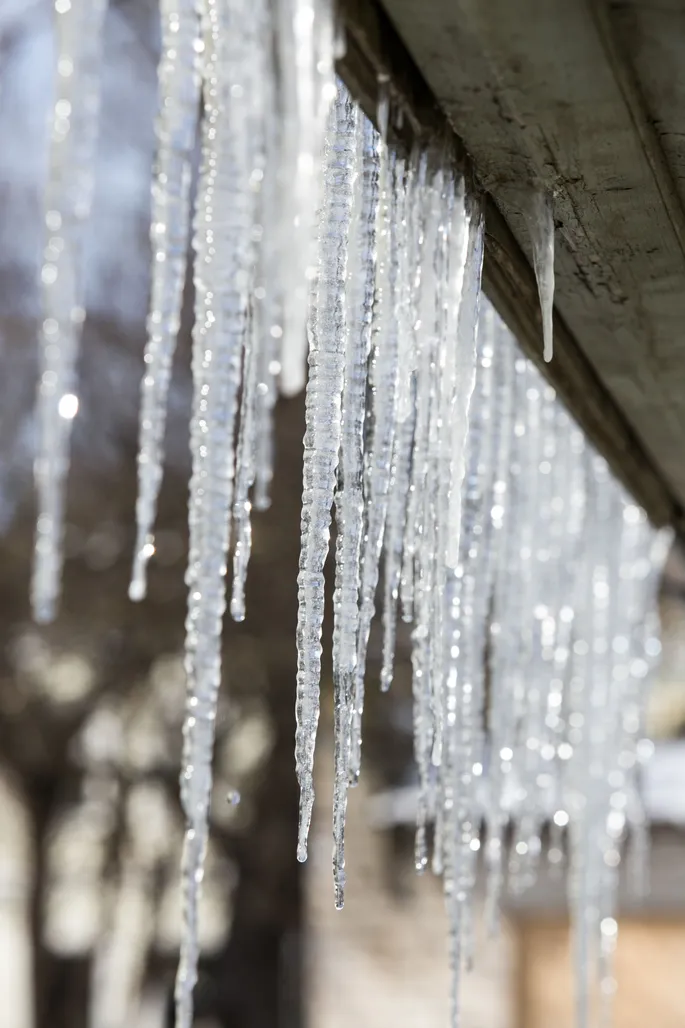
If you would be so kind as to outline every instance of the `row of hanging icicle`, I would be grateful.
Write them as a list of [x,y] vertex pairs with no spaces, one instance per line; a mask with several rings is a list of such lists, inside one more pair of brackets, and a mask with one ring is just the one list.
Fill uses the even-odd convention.
[[[481,213],[443,147],[400,155],[387,147],[388,100],[379,107],[377,132],[332,75],[339,44],[327,0],[161,0],[162,38],[157,160],[153,188],[151,299],[140,427],[138,533],[130,597],[144,597],[162,469],[166,403],[191,239],[195,292],[187,640],[188,694],[181,787],[188,825],[183,859],[185,927],[176,993],[178,1028],[190,1028],[198,958],[197,919],[212,781],[212,756],[229,549],[233,551],[231,614],[242,620],[252,507],[267,507],[272,469],[271,417],[277,393],[302,389],[308,355],[298,630],[296,767],[301,790],[298,857],[306,859],[319,705],[324,573],[333,509],[337,528],[334,605],[335,775],[333,810],[335,904],[344,900],[344,834],[347,792],[360,773],[366,653],[382,578],[383,690],[391,685],[398,617],[412,625],[415,754],[420,782],[415,867],[442,874],[450,919],[454,1025],[458,1022],[460,968],[471,961],[472,898],[480,861],[486,869],[489,918],[495,925],[500,894],[529,887],[543,858],[542,829],[552,832],[544,859],[559,861],[567,849],[576,938],[579,1026],[587,1024],[593,969],[610,995],[619,855],[629,829],[635,878],[644,878],[647,829],[638,790],[646,680],[659,649],[655,610],[657,577],[669,540],[651,529],[479,292],[484,239]],[[75,395],[75,364],[83,318],[83,236],[91,204],[105,0],[56,0],[57,77],[46,215],[39,454],[36,464],[40,506],[32,600],[39,621],[53,617],[59,589],[64,490]],[[553,230],[548,202],[533,222],[534,257],[542,301],[546,357],[551,357]],[[202,161],[195,199],[190,194],[198,133]]]

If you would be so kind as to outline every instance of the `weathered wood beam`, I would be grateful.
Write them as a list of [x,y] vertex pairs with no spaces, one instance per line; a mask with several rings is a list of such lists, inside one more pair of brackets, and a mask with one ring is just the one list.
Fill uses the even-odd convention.
[[641,505],[655,525],[673,524],[682,535],[685,529],[685,517],[681,507],[648,456],[633,429],[601,381],[561,316],[555,311],[555,357],[550,364],[543,363],[541,319],[535,277],[532,268],[491,194],[479,186],[478,174],[458,134],[445,115],[383,8],[374,0],[341,0],[340,10],[347,37],[347,53],[338,63],[338,72],[367,115],[375,120],[381,84],[386,81],[394,111],[398,115],[390,129],[390,141],[404,146],[436,139],[449,139],[457,163],[469,184],[482,198],[485,220],[484,290],[516,336],[525,354],[539,367],[596,448],[606,458],[618,478]]

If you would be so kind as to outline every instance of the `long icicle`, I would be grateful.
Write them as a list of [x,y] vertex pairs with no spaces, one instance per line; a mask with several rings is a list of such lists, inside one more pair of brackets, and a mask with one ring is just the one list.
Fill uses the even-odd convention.
[[258,103],[261,62],[254,59],[264,35],[265,8],[252,0],[205,0],[203,11],[204,67],[204,104],[203,145],[195,240],[196,321],[193,344],[194,399],[191,438],[193,465],[189,511],[190,526],[189,585],[186,649],[188,689],[180,795],[187,821],[183,856],[184,928],[175,994],[177,1028],[191,1028],[198,959],[198,910],[208,830],[216,708],[221,677],[221,632],[226,603],[225,578],[234,482],[234,437],[242,354],[247,321],[248,289],[253,258],[251,237],[256,201],[251,179],[260,154],[249,105]]
[[63,560],[62,545],[65,498],[64,493],[69,464],[69,449],[73,420],[77,413],[76,367],[84,320],[84,236],[92,202],[100,97],[100,78],[102,62],[102,36],[107,0],[82,0],[78,2],[55,5],[57,69],[49,171],[44,210],[46,237],[42,270],[43,322],[40,337],[40,379],[37,408],[38,426],[38,453],[35,464],[38,511],[31,597],[34,616],[38,622],[50,622],[56,614]]
[[196,0],[161,0],[162,53],[159,65],[159,110],[157,124],[158,147],[152,193],[152,276],[148,336],[144,357],[145,373],[142,381],[138,465],[137,533],[132,578],[129,590],[130,599],[139,600],[145,597],[147,564],[154,551],[154,525],[157,501],[163,473],[163,455],[167,400],[179,327],[186,274],[190,229],[190,192],[193,156],[196,149],[200,99],[200,53],[202,45]]
[[396,418],[385,533],[383,624],[383,660],[381,674],[381,689],[386,692],[392,683],[402,568],[403,547],[410,487],[416,407],[415,400],[416,378],[416,313],[415,286],[420,281],[419,212],[418,174],[420,157],[417,147],[411,155],[406,174],[406,198],[403,218],[398,221],[396,236],[398,253],[397,266],[398,368]]
[[297,636],[298,658],[296,712],[296,768],[300,790],[300,809],[297,857],[303,862],[307,855],[307,839],[314,801],[313,763],[320,702],[321,636],[324,607],[324,566],[329,546],[331,514],[341,438],[341,416],[345,361],[345,320],[344,285],[347,265],[349,232],[352,206],[352,180],[354,164],[357,109],[341,89],[331,109],[324,155],[325,176],[320,225],[318,276],[309,316],[309,377],[306,396],[300,569],[298,577],[298,617]]
[[337,529],[334,607],[333,662],[335,729],[335,776],[333,808],[334,868],[335,900],[337,908],[343,907],[345,882],[344,834],[349,768],[349,738],[355,683],[359,621],[360,562],[364,513],[363,468],[367,365],[370,349],[375,270],[376,209],[378,204],[378,140],[372,124],[360,114],[357,119],[353,207],[349,246],[349,269],[346,281],[345,373],[342,406],[342,431],[338,485],[335,499]]
[[373,331],[374,335],[369,374],[372,397],[368,448],[365,453],[364,484],[366,501],[364,535],[361,560],[360,606],[355,679],[355,691],[350,736],[350,781],[355,784],[360,772],[366,657],[375,602],[386,517],[395,431],[399,332],[397,317],[397,291],[396,234],[406,199],[404,176],[405,164],[403,160],[391,158],[386,142],[381,134],[380,151],[378,219],[376,233],[378,251]]
[[553,318],[555,279],[554,270],[555,248],[555,230],[551,195],[537,190],[533,195],[533,209],[529,219],[533,254],[533,262],[539,293],[543,329],[544,359],[547,363],[553,360]]
[[252,505],[249,496],[255,477],[256,414],[261,351],[259,344],[265,342],[260,332],[259,309],[253,299],[248,310],[248,327],[245,336],[240,422],[236,456],[236,477],[233,516],[235,541],[234,548],[232,593],[230,608],[233,619],[239,622],[245,619],[245,586],[252,541],[251,511]]

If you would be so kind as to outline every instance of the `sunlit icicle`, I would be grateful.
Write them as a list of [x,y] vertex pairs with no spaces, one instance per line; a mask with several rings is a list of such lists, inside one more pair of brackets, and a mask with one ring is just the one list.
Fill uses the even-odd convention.
[[357,149],[353,173],[355,181],[345,298],[346,308],[345,371],[342,407],[342,432],[338,484],[335,501],[337,527],[333,649],[334,704],[335,716],[335,778],[333,808],[334,866],[336,905],[340,909],[344,901],[344,828],[348,782],[349,737],[355,681],[359,611],[360,563],[364,510],[363,485],[363,463],[367,365],[370,348],[375,272],[375,237],[378,196],[378,136],[369,121],[358,114],[357,125]]
[[599,933],[600,898],[604,882],[602,849],[606,796],[605,762],[607,746],[605,713],[610,682],[607,667],[610,652],[607,643],[612,606],[616,601],[614,576],[617,552],[616,518],[612,516],[616,490],[609,478],[605,460],[593,453],[588,456],[588,521],[594,530],[586,534],[583,565],[578,571],[578,612],[569,694],[570,724],[577,718],[579,726],[576,736],[568,735],[568,798],[570,819],[571,860],[570,891],[574,954],[576,1023],[579,1028],[586,1028],[590,1021],[590,974],[595,965]]
[[432,358],[431,343],[434,337],[424,330],[424,296],[434,303],[434,258],[439,218],[439,206],[433,202],[433,192],[428,174],[427,157],[423,154],[418,165],[416,211],[411,213],[414,230],[412,245],[417,257],[413,279],[413,318],[415,346],[414,401],[414,428],[410,483],[405,521],[400,589],[402,615],[404,622],[411,622],[415,614],[418,551],[421,539],[426,476],[428,472],[428,452],[432,383],[431,364]]
[[650,827],[641,792],[642,773],[653,752],[653,745],[646,737],[646,713],[649,690],[661,650],[658,590],[662,572],[673,538],[672,529],[662,529],[655,532],[647,522],[644,512],[628,503],[623,514],[633,525],[639,540],[636,544],[636,554],[626,568],[631,584],[630,594],[632,601],[626,615],[630,644],[625,658],[628,669],[628,676],[621,704],[621,717],[616,719],[619,726],[619,760],[624,775],[626,800],[625,812],[629,843],[626,877],[630,891],[639,899],[644,899],[649,892]]
[[273,243],[280,255],[280,274],[282,278],[283,314],[280,385],[284,395],[295,395],[304,387],[307,355],[307,336],[305,330],[309,286],[316,273],[315,225],[322,191],[322,167],[321,156],[328,109],[336,94],[333,72],[334,28],[332,0],[275,0],[277,30],[278,62],[280,70],[279,99],[281,105],[280,212],[274,231]]
[[[554,481],[552,505],[555,512],[553,522],[557,536],[551,540],[549,576],[543,601],[545,613],[541,643],[552,652],[542,667],[546,694],[544,724],[539,756],[549,761],[547,770],[552,774],[553,783],[547,799],[554,810],[548,858],[561,871],[562,847],[562,830],[568,822],[569,815],[565,807],[564,776],[560,772],[559,752],[567,740],[569,712],[564,703],[567,690],[567,681],[573,648],[577,570],[582,558],[586,508],[586,439],[557,400],[554,405],[554,431],[557,443],[552,462]],[[551,620],[552,624],[548,639],[545,623]]]
[[482,214],[475,203],[469,217],[468,245],[464,275],[463,298],[459,309],[458,330],[458,353],[456,373],[462,384],[459,391],[460,402],[452,411],[452,464],[450,477],[451,487],[449,520],[452,530],[448,543],[446,560],[449,567],[457,567],[460,539],[458,527],[461,522],[461,484],[464,480],[469,406],[475,380],[476,358],[476,333],[478,320],[484,241],[484,228]]
[[79,3],[55,4],[56,72],[50,158],[44,208],[46,236],[41,275],[43,324],[40,336],[40,380],[37,405],[38,449],[35,465],[38,513],[31,597],[35,620],[45,622],[54,619],[60,588],[65,485],[68,471],[71,430],[78,408],[76,385],[76,364],[84,320],[84,227],[90,213],[94,182],[94,165],[99,115],[103,25],[107,5],[106,0],[83,0]]
[[516,720],[511,679],[519,663],[520,638],[515,614],[521,602],[520,591],[522,585],[521,538],[525,531],[525,500],[529,482],[524,472],[526,448],[526,395],[528,383],[528,362],[520,355],[515,354],[512,388],[513,399],[511,406],[513,423],[508,468],[503,479],[504,486],[501,490],[504,524],[495,573],[492,605],[490,675],[490,697],[488,720],[490,746],[488,780],[488,838],[485,856],[488,871],[487,894],[488,919],[492,930],[497,921],[498,909],[504,881],[504,839],[509,813],[506,797],[507,786],[512,770],[516,740]]
[[398,367],[395,438],[393,448],[385,534],[383,622],[383,660],[381,674],[381,688],[386,691],[392,682],[407,509],[410,486],[416,409],[415,399],[416,379],[416,288],[420,280],[420,260],[419,225],[420,205],[418,183],[420,156],[417,149],[411,156],[406,173],[406,201],[404,217],[397,227],[397,275]]
[[660,651],[657,594],[659,580],[672,538],[671,530],[654,531],[642,511],[626,497],[623,506],[623,539],[619,572],[621,599],[612,648],[614,654],[613,681],[612,754],[613,767],[610,772],[610,809],[607,819],[607,846],[617,852],[627,833],[629,841],[626,879],[630,890],[642,900],[648,891],[650,830],[641,794],[641,773],[653,750],[653,745],[645,737],[645,714],[653,670]]
[[377,256],[376,289],[373,317],[373,336],[369,375],[371,391],[370,427],[367,433],[368,446],[364,458],[365,521],[361,563],[360,604],[354,703],[350,743],[350,778],[355,783],[360,772],[366,657],[372,620],[375,612],[375,600],[386,519],[394,437],[398,368],[397,269],[397,228],[402,219],[406,201],[404,160],[390,155],[386,141],[380,143],[379,196],[376,236]]
[[[489,630],[492,631],[493,599],[496,579],[506,555],[505,545],[509,528],[508,509],[510,498],[510,464],[514,423],[515,362],[516,358],[515,344],[509,333],[495,316],[494,320],[493,355],[494,364],[492,445],[493,459],[492,493],[489,513],[490,553],[490,567]],[[492,810],[492,792],[500,766],[497,754],[493,753],[493,721],[502,714],[503,696],[495,697],[491,659],[490,693],[487,713],[489,717],[488,752],[484,748],[480,764],[482,775],[487,770],[488,791],[485,812],[487,827],[487,839],[483,847],[486,871],[488,875],[486,898],[486,917],[490,933],[498,927],[498,909],[502,859],[504,819],[502,809]],[[486,631],[484,650],[489,643],[492,653],[492,639],[488,640]]]
[[259,343],[263,341],[260,332],[258,309],[253,299],[248,310],[248,327],[245,337],[239,433],[236,454],[236,476],[233,512],[234,538],[233,582],[230,609],[233,620],[242,621],[245,617],[245,586],[252,541],[251,512],[252,505],[248,495],[255,479],[255,421],[257,398],[260,350]]
[[444,593],[445,566],[443,536],[447,531],[441,503],[445,488],[442,464],[443,453],[450,450],[444,441],[445,398],[451,396],[454,388],[456,339],[450,337],[447,328],[448,299],[450,282],[449,261],[451,222],[455,204],[455,181],[450,169],[440,168],[433,181],[433,191],[438,213],[438,223],[433,260],[435,279],[435,291],[421,318],[421,327],[432,339],[433,378],[428,435],[428,470],[423,497],[422,532],[418,562],[423,579],[424,599],[417,625],[423,636],[424,660],[430,698],[432,749],[430,757],[432,765],[439,765],[441,757],[443,718],[441,699],[443,675],[443,614],[438,597]]
[[466,213],[464,183],[455,181],[448,171],[443,188],[441,225],[438,237],[437,335],[439,340],[436,363],[436,393],[431,422],[430,467],[429,475],[432,507],[431,518],[435,524],[434,586],[432,599],[430,667],[434,730],[432,764],[440,766],[445,724],[444,682],[445,670],[445,606],[441,599],[445,590],[448,573],[448,553],[452,538],[459,528],[451,522],[453,489],[461,489],[462,483],[453,481],[453,427],[455,416],[459,416],[460,408],[467,409],[471,379],[464,371],[462,356],[464,337],[459,335],[459,320],[470,301],[464,290],[465,284],[468,291],[467,263],[469,252],[469,220]]
[[205,0],[202,12],[204,52],[203,79],[204,110],[201,167],[194,235],[196,316],[193,338],[194,397],[191,424],[192,471],[189,508],[190,548],[187,578],[189,593],[186,627],[186,667],[188,683],[181,779],[181,798],[187,824],[183,856],[184,929],[175,991],[177,1028],[191,1028],[193,1011],[192,994],[197,977],[198,949],[198,907],[207,842],[216,708],[221,677],[221,632],[226,603],[226,566],[234,485],[234,438],[253,254],[252,235],[256,204],[252,175],[259,161],[260,85],[262,69],[260,43],[265,38],[265,6],[252,0]]
[[419,791],[414,859],[416,870],[423,871],[427,864],[426,829],[430,803],[431,761],[435,746],[435,712],[434,707],[432,647],[440,642],[434,636],[436,550],[438,545],[435,500],[437,486],[435,460],[438,449],[440,381],[440,352],[449,341],[440,337],[441,322],[438,296],[442,295],[440,284],[445,253],[445,231],[442,172],[426,169],[422,179],[421,205],[422,263],[419,295],[416,300],[417,326],[416,414],[410,488],[407,507],[401,587],[407,617],[410,600],[414,623],[412,634],[412,672],[414,752],[419,782]]
[[264,162],[260,193],[260,223],[255,227],[260,251],[254,294],[258,315],[259,333],[256,339],[257,359],[256,365],[257,383],[254,404],[254,459],[255,463],[253,507],[258,511],[269,509],[274,457],[273,420],[281,365],[280,360],[283,332],[283,315],[284,301],[281,265],[282,258],[277,229],[282,208],[281,189],[282,120],[278,104],[276,72],[273,61],[273,27],[266,45],[269,52],[264,83]]
[[527,802],[531,783],[527,763],[530,723],[536,723],[539,705],[536,684],[531,687],[529,669],[536,658],[538,640],[535,628],[535,610],[540,598],[540,566],[536,554],[537,532],[545,533],[548,510],[543,504],[548,477],[540,474],[542,447],[542,416],[545,384],[538,371],[531,363],[526,363],[526,389],[523,403],[524,417],[523,445],[520,454],[522,479],[525,484],[520,501],[520,530],[517,536],[519,570],[515,606],[508,616],[517,648],[502,687],[508,689],[511,695],[510,713],[513,730],[513,766],[520,798],[515,811],[517,820],[514,841],[509,854],[509,890],[521,894],[530,884],[527,874],[528,836],[532,834],[533,826],[527,816]]
[[555,281],[554,270],[555,248],[555,231],[552,200],[548,192],[536,191],[532,197],[532,211],[529,218],[534,267],[539,293],[543,330],[544,360],[549,363],[553,357],[553,318]]
[[[469,435],[469,411],[477,373],[477,329],[480,304],[480,283],[482,266],[483,228],[480,212],[475,206],[469,216],[454,259],[454,270],[462,276],[461,291],[448,324],[456,326],[456,349],[454,371],[455,391],[447,407],[449,413],[445,416],[444,473],[449,481],[449,491],[440,506],[441,530],[439,534],[444,581],[434,592],[432,602],[443,606],[440,616],[441,635],[432,645],[439,647],[442,663],[439,708],[433,711],[438,745],[433,747],[432,760],[440,763],[440,801],[443,808],[438,812],[434,869],[442,871],[449,910],[453,990],[457,990],[461,963],[461,904],[452,899],[460,873],[465,873],[462,844],[467,820],[468,798],[456,785],[462,772],[463,757],[471,747],[472,720],[470,714],[473,683],[462,679],[457,662],[461,662],[470,675],[468,649],[473,604],[469,601],[464,605],[464,553],[468,553],[472,520],[478,516],[475,506],[462,507],[462,494],[468,487],[466,476],[469,456],[478,461],[480,439],[475,436],[473,449]],[[452,992],[452,1015],[455,1023],[458,1016],[457,991]],[[472,781],[472,762],[463,768],[467,783]]]
[[553,553],[560,532],[562,512],[556,488],[556,476],[566,474],[557,435],[556,411],[558,404],[554,390],[532,368],[528,394],[528,436],[530,440],[528,474],[534,498],[526,515],[533,529],[530,535],[530,556],[527,562],[527,596],[531,605],[526,614],[529,629],[522,637],[527,644],[524,666],[525,684],[518,687],[524,697],[520,704],[519,737],[514,757],[520,798],[516,811],[517,823],[512,842],[509,867],[510,887],[519,893],[534,884],[541,851],[541,833],[546,811],[551,799],[551,789],[546,787],[554,751],[544,746],[545,722],[552,677],[548,665],[553,657],[554,609],[560,555]]
[[[404,536],[408,496],[411,478],[412,447],[415,424],[415,409],[399,425],[395,436],[392,480],[388,505],[385,554],[383,621],[383,660],[381,674],[381,688],[385,691],[389,689],[393,678],[397,625],[397,611],[400,587]],[[414,393],[413,388],[409,395],[413,401]]]
[[459,564],[446,574],[447,588],[442,601],[446,606],[446,637],[443,646],[445,690],[445,764],[442,773],[445,780],[445,794],[449,803],[444,812],[445,857],[444,882],[450,925],[453,985],[452,1024],[459,1024],[458,995],[462,966],[470,966],[472,955],[472,904],[475,882],[477,853],[480,847],[479,828],[480,813],[479,790],[484,763],[482,722],[485,704],[485,650],[494,565],[491,512],[494,483],[494,453],[497,442],[496,419],[499,415],[495,385],[495,313],[488,304],[482,312],[477,338],[477,364],[469,414],[461,512]]
[[142,381],[138,467],[137,533],[132,577],[129,592],[132,599],[139,600],[145,596],[147,563],[154,550],[153,533],[157,501],[163,472],[162,468],[167,399],[180,320],[186,273],[190,231],[190,192],[193,156],[196,148],[199,112],[201,39],[197,0],[162,0],[160,7],[162,26],[162,52],[159,64],[159,112],[157,122],[157,155],[152,191],[152,221],[151,228],[152,260],[150,311],[148,319],[148,338],[144,355],[145,373]]
[[358,112],[346,92],[340,91],[331,109],[324,155],[324,189],[320,220],[318,276],[309,314],[309,376],[306,396],[300,569],[298,577],[298,615],[297,636],[298,658],[296,716],[296,768],[300,791],[300,810],[297,857],[302,861],[307,857],[307,840],[314,800],[313,763],[320,702],[321,636],[324,607],[324,566],[329,546],[331,513],[340,451],[346,332],[345,280],[347,269]]

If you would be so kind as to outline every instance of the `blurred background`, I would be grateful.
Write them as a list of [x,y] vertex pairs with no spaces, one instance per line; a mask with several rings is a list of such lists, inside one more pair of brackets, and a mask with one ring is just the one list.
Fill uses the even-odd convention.
[[[183,824],[177,797],[184,690],[183,664],[188,457],[190,289],[171,398],[165,478],[148,600],[135,606],[126,598],[133,543],[138,399],[147,306],[149,195],[156,97],[157,19],[155,0],[111,0],[107,24],[102,121],[95,208],[88,252],[88,302],[70,480],[64,592],[60,618],[45,630],[33,626],[27,605],[35,510],[31,478],[43,185],[53,56],[47,0],[0,0],[0,751],[0,1028],[168,1028],[180,933],[179,861]],[[378,639],[371,646],[362,781],[349,800],[347,905],[340,914],[333,907],[330,817],[332,761],[329,667],[320,735],[317,807],[310,860],[304,867],[295,862],[297,795],[293,759],[296,595],[304,406],[301,398],[278,402],[275,478],[271,511],[255,515],[246,622],[225,624],[225,679],[218,720],[212,826],[201,921],[202,973],[196,996],[197,1028],[391,1028],[448,1024],[447,930],[439,881],[413,875],[414,770],[412,761],[409,639],[401,639],[397,682],[386,697],[375,688],[380,667]],[[648,1015],[663,1028],[683,1024],[685,1004],[677,973],[685,957],[685,742],[685,559],[674,550],[662,586],[663,660],[649,710],[656,748],[644,782],[653,840],[653,892],[643,905],[624,900],[617,964],[617,1027],[641,1026]],[[562,1028],[573,1023],[563,872],[549,875],[505,912],[500,936],[487,941],[479,924],[476,966],[464,983],[463,1028]]]

